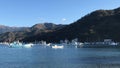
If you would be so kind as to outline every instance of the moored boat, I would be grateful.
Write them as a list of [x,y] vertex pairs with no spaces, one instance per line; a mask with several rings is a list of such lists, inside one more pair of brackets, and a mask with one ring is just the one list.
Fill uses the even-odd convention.
[[31,43],[27,44],[24,44],[23,47],[26,48],[30,48],[34,45]]
[[53,49],[63,49],[65,47],[63,45],[59,46],[57,45],[52,46]]
[[21,43],[18,41],[16,42],[10,43],[9,47],[14,48],[30,48],[34,45],[32,43],[26,44]]

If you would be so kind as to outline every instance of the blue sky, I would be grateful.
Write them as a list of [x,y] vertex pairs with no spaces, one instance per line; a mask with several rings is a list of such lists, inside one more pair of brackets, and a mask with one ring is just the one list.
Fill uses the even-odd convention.
[[77,20],[84,16],[85,15],[93,11],[100,9],[112,9],[120,7],[120,0],[0,0],[0,24],[10,26],[31,26],[37,23],[51,22],[57,24],[68,24],[72,23]]

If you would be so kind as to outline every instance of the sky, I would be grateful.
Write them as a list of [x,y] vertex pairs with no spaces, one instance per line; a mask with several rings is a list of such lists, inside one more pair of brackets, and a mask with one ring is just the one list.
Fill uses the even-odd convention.
[[72,23],[76,21],[85,15],[91,13],[93,11],[101,9],[106,9],[104,10],[114,9],[120,7],[120,0],[0,0],[0,23],[1,25],[12,26],[19,26],[17,27],[26,26],[31,26],[35,24],[40,23],[48,22],[58,24],[68,24]]

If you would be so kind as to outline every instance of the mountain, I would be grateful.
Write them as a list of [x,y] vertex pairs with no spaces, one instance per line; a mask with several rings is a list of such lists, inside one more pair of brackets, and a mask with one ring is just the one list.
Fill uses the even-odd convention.
[[58,41],[67,39],[70,40],[76,38],[78,38],[79,41],[103,41],[105,39],[113,39],[115,41],[120,41],[120,35],[119,37],[120,33],[120,8],[115,8],[117,9],[109,10],[98,10],[91,12],[93,13],[88,14],[75,22],[71,23],[73,24],[67,25],[57,25],[52,23],[48,23],[36,24],[31,27],[28,28],[24,30],[23,29],[20,31],[15,31],[11,32],[11,31],[4,33],[0,34],[0,41],[8,41],[10,42],[15,40],[19,40],[27,42],[31,42],[44,40],[48,42],[60,42]]
[[0,26],[0,34],[3,33],[7,32],[20,31],[26,30],[28,27],[12,27],[1,25]]
[[41,35],[51,32],[58,30],[66,26],[64,25],[58,25],[51,23],[41,23],[43,24],[39,23],[41,24],[36,24],[31,27],[30,27],[23,29],[22,29],[18,31],[19,30],[15,31],[16,30],[12,31],[11,31],[0,34],[0,41],[3,42],[3,41],[10,42],[17,40],[21,40],[27,37],[36,36],[37,35]]
[[116,41],[120,41],[120,8],[115,8],[117,9],[109,10],[101,10],[93,11],[92,13],[88,14],[75,22],[71,24],[64,27],[63,28],[53,32],[46,33],[42,35],[39,35],[39,34],[28,37],[26,37],[22,40],[25,41],[30,41],[39,40],[37,41],[44,40],[50,42],[58,42],[58,41],[67,39],[70,40],[76,38],[78,38],[80,42],[81,41],[102,41],[104,39],[112,39]]
[[51,23],[39,23],[41,24],[36,24],[31,27],[32,30],[37,30],[35,29],[40,30],[55,30],[60,29],[65,26],[61,24],[58,24],[58,25]]

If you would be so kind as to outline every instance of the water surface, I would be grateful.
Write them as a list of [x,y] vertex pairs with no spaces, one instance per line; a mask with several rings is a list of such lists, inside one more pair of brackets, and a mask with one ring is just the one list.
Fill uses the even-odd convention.
[[42,48],[39,46],[38,46],[31,48],[10,48],[2,46],[0,46],[0,68],[119,68],[120,66],[120,49],[118,48],[72,48],[56,49],[46,48]]

